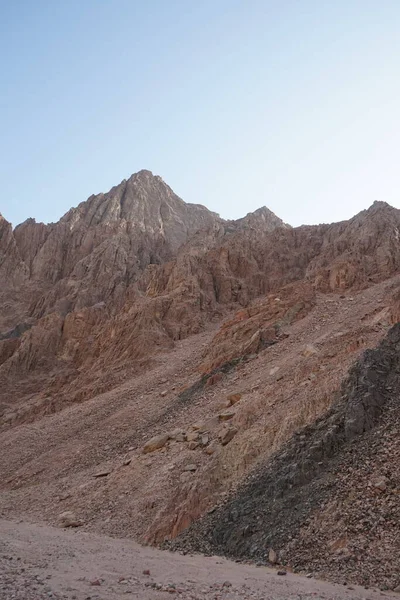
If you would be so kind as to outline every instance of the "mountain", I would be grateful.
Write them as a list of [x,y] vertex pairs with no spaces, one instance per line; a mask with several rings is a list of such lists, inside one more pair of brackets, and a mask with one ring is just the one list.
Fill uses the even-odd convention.
[[[148,171],[141,171],[104,194],[93,196],[70,211],[55,224],[45,225],[29,219],[11,231],[8,225],[8,235],[13,249],[8,258],[9,265],[23,264],[23,270],[17,283],[21,287],[21,281],[31,286],[34,281],[39,292],[32,298],[38,304],[30,310],[36,316],[41,316],[55,307],[65,313],[77,306],[81,307],[111,298],[116,299],[133,280],[150,264],[156,264],[171,258],[179,247],[183,244],[198,230],[216,225],[220,222],[219,217],[202,206],[185,204],[159,177],[154,176]],[[14,286],[13,281],[7,280],[8,285]]]
[[[35,373],[43,371],[43,377],[55,379],[50,396],[57,390],[57,407],[64,403],[60,389],[79,375],[84,363],[94,372],[89,384],[103,388],[98,372],[110,380],[110,373],[105,373],[102,363],[120,363],[122,355],[130,362],[149,356],[155,346],[168,347],[173,339],[198,331],[204,326],[202,311],[192,310],[186,291],[189,280],[197,274],[185,272],[190,261],[199,260],[224,237],[246,229],[249,221],[253,232],[268,232],[285,224],[266,208],[237,222],[226,222],[202,206],[186,204],[157,176],[148,171],[141,171],[104,194],[93,196],[70,211],[55,224],[45,225],[29,219],[14,229],[3,220],[4,233],[1,242],[4,247],[3,303],[11,307],[2,314],[0,361],[0,379],[3,383],[3,399],[14,398],[13,408],[16,404],[14,380],[18,371],[18,395],[39,394],[34,403],[22,401],[23,420],[32,408],[36,413],[38,402],[46,410],[54,410],[54,399],[49,402],[43,398],[43,380],[39,380]],[[162,287],[170,269],[171,273],[168,283],[172,296],[152,290],[152,286]],[[69,398],[92,394],[83,384]],[[110,339],[111,331],[118,331],[117,337]],[[17,334],[30,330],[22,337]],[[155,295],[164,297],[151,300]]]
[[[54,224],[44,225],[31,219],[15,228],[0,218],[0,437],[3,451],[0,460],[0,510],[3,515],[57,523],[61,512],[72,511],[84,528],[114,535],[127,535],[148,543],[168,543],[177,548],[225,553],[264,562],[270,549],[284,565],[337,580],[396,588],[400,583],[397,544],[400,535],[396,510],[397,397],[396,326],[400,313],[400,211],[379,201],[346,222],[292,228],[264,207],[236,221],[224,220],[203,206],[186,204],[157,176],[142,170],[106,193],[92,196]],[[379,518],[378,527],[355,526],[371,489],[370,519]],[[388,441],[383,458],[366,450],[378,447],[382,431]],[[371,484],[366,495],[360,474],[368,472]],[[374,481],[384,476],[386,488],[376,492]],[[387,570],[379,572],[375,558],[387,562]],[[329,493],[338,505],[330,514]],[[369,361],[368,348],[380,359]],[[322,535],[313,543],[320,521]],[[363,548],[361,563],[353,558]],[[358,483],[352,496],[352,476]]]

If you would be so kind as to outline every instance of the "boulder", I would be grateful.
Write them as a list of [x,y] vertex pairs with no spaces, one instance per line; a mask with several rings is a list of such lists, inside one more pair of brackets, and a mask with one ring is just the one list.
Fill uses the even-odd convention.
[[178,442],[182,442],[186,441],[186,432],[181,429],[175,429],[169,434],[169,438]]
[[386,491],[388,483],[388,481],[387,477],[383,476],[379,476],[381,477],[377,477],[373,482],[373,484],[374,488],[382,492]]
[[232,406],[234,405],[240,401],[242,397],[242,394],[240,393],[236,393],[232,394],[229,394],[227,397],[228,406]]
[[238,432],[239,431],[235,428],[233,427],[229,427],[224,429],[220,432],[219,437],[220,441],[223,446],[227,445],[235,436]]
[[97,472],[92,476],[95,478],[101,478],[106,477],[111,474],[112,471],[109,469],[105,469],[107,470],[102,470]]
[[209,436],[207,434],[203,434],[200,439],[200,444],[204,447],[208,445],[209,441]]
[[219,444],[217,440],[213,440],[205,449],[206,454],[211,455],[212,455],[218,450]]
[[318,350],[312,345],[311,344],[307,344],[304,349],[302,353],[305,358],[309,357],[318,353]]
[[234,411],[224,411],[224,412],[219,414],[218,417],[220,421],[227,421],[233,418],[236,414],[236,412]]
[[215,428],[219,425],[219,420],[218,416],[215,416],[210,418],[203,422],[201,422],[195,423],[191,428],[198,432],[203,433],[209,431]]
[[168,435],[170,434],[162,434],[152,438],[144,445],[143,449],[143,453],[145,454],[153,452],[159,449],[163,448],[168,441],[170,436]]
[[277,553],[271,548],[269,551],[268,556],[268,560],[270,564],[276,564],[277,562]]
[[61,527],[66,528],[74,527],[78,527],[82,525],[82,523],[76,516],[74,512],[70,511],[65,511],[59,515],[58,520]]

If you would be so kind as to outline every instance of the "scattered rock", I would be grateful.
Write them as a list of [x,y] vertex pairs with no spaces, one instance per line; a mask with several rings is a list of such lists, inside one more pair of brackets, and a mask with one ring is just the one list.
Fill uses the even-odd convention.
[[[337,397],[327,412],[297,432],[276,454],[249,475],[244,485],[233,491],[226,501],[222,496],[215,511],[190,525],[189,529],[178,537],[176,547],[217,554],[227,554],[253,561],[267,558],[269,549],[279,549],[279,563],[293,566],[296,570],[335,581],[393,590],[398,585],[400,505],[398,501],[400,466],[399,453],[400,410],[400,323],[396,323],[376,348],[363,351],[338,389]],[[237,443],[234,450],[240,451],[242,446]]]
[[224,429],[220,432],[219,437],[220,441],[223,446],[227,445],[235,436],[238,432],[238,430],[237,429],[233,427],[229,427],[229,428]]
[[194,450],[198,448],[199,446],[199,442],[192,441],[188,443],[188,449],[190,450]]
[[143,448],[143,452],[144,454],[153,452],[165,446],[169,439],[169,434],[162,434],[152,438],[147,442]]
[[375,488],[383,492],[386,491],[388,483],[388,478],[384,476],[383,476],[374,480],[373,483],[374,488]]
[[269,563],[274,564],[278,563],[277,562],[277,553],[272,549],[269,550],[268,559]]
[[61,527],[65,528],[69,528],[78,527],[82,525],[82,523],[76,516],[74,512],[70,511],[65,511],[59,515],[58,520]]
[[220,421],[226,421],[232,419],[236,414],[236,412],[232,411],[224,411],[224,412],[219,414],[218,417]]
[[106,477],[113,471],[109,470],[103,470],[98,472],[93,475],[94,478],[101,478]]
[[214,454],[217,450],[219,446],[219,444],[217,440],[213,440],[205,449],[206,454],[210,455]]
[[277,573],[277,575],[282,576],[288,575],[286,574],[288,573],[284,570],[278,570]]
[[308,343],[305,347],[305,348],[302,353],[304,357],[309,357],[318,353],[318,350],[313,345],[309,344]]
[[185,466],[184,469],[185,472],[195,472],[197,470],[197,466],[194,464],[189,464]]
[[232,406],[239,402],[241,400],[242,396],[242,394],[240,393],[236,393],[232,394],[229,394],[227,397],[228,405]]
[[59,496],[59,501],[64,501],[70,498],[71,497],[71,493],[67,492]]

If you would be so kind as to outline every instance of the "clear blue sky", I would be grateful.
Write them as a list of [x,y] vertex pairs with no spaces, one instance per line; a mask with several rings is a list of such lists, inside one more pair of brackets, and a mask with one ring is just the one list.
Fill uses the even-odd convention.
[[290,224],[327,222],[348,217],[379,199],[400,207],[400,0],[0,0],[0,212],[15,224],[31,216],[46,222],[55,220],[90,195],[106,190],[144,167],[160,175],[185,201],[202,203],[226,217],[236,218],[265,204]]

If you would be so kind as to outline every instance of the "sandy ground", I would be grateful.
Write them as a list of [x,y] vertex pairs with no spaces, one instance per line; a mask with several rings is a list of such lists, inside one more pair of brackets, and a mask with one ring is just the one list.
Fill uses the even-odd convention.
[[80,600],[110,600],[134,598],[144,600],[176,597],[191,600],[245,599],[268,600],[343,599],[374,600],[399,596],[351,586],[345,587],[291,574],[281,575],[270,569],[231,562],[222,558],[174,554],[139,545],[130,540],[115,539],[82,532],[78,530],[63,530],[46,526],[0,520],[0,600],[41,600],[45,598]]

